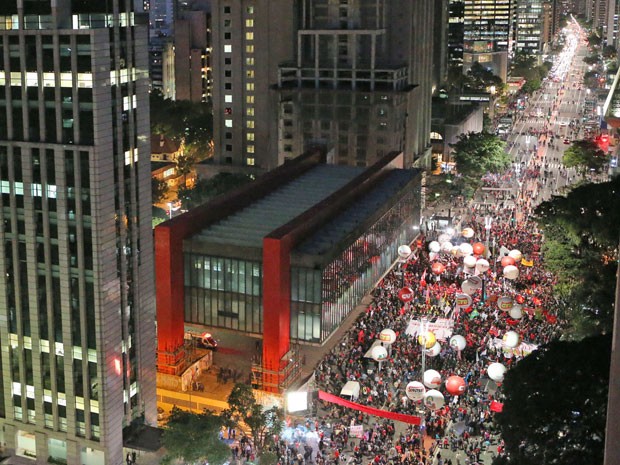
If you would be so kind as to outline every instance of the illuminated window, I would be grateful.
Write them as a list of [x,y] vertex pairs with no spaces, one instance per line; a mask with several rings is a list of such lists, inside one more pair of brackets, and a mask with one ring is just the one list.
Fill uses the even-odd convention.
[[251,28],[254,26],[254,23],[253,19],[247,19],[245,23],[246,27]]
[[249,91],[253,91],[255,90],[254,83],[246,83],[246,90]]
[[252,6],[248,6],[246,11],[247,11],[248,14],[253,14],[254,12],[254,7]]
[[254,33],[252,32],[246,32],[246,40],[251,41],[255,40],[254,39]]
[[246,45],[246,53],[254,53],[254,46],[252,45]]
[[247,57],[246,60],[246,65],[251,66],[255,65],[254,64],[254,58],[252,57]]
[[227,94],[226,96],[225,94],[225,102],[228,103],[232,103],[232,95]]
[[249,129],[253,129],[255,127],[255,123],[254,120],[248,120],[246,123],[246,127]]
[[254,116],[254,107],[248,107],[246,110],[246,115],[249,116]]
[[224,45],[224,52],[227,53],[232,53],[232,45]]
[[233,127],[233,123],[232,119],[226,119],[225,122],[225,127],[231,128]]
[[249,95],[247,96],[246,97],[246,103],[251,104],[255,103],[254,102],[254,95]]
[[253,133],[247,133],[246,138],[249,141],[254,141],[255,139],[255,134]]
[[246,160],[246,164],[249,166],[254,166],[255,164],[255,158],[251,157],[247,157]]
[[253,145],[248,145],[247,147],[247,151],[248,153],[252,153],[253,154],[255,150],[255,146]]
[[246,73],[246,77],[252,79],[250,78],[254,78],[254,70],[247,70]]

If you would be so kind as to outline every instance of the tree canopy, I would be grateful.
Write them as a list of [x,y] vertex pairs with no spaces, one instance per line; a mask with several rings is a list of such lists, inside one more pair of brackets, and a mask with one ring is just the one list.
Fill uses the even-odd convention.
[[584,172],[591,169],[598,171],[608,162],[604,152],[602,151],[594,141],[588,140],[580,140],[574,142],[564,153],[562,163],[567,167],[575,167]]
[[455,161],[457,170],[466,186],[466,195],[471,195],[480,184],[480,178],[487,173],[500,173],[507,169],[510,165],[510,158],[505,149],[505,143],[497,136],[488,132],[484,131],[479,133],[470,132],[465,134],[461,134],[457,142],[451,145],[453,149],[452,156]]
[[278,435],[281,431],[283,418],[283,411],[277,407],[273,407],[265,410],[262,405],[257,402],[250,385],[237,383],[233,388],[228,398],[229,408],[222,412],[222,416],[228,418],[232,426],[238,427],[244,423],[251,431],[253,442],[257,450],[261,452],[267,443],[268,439],[274,435]]
[[[535,217],[546,238],[542,247],[545,267],[555,275],[557,280],[556,296],[568,311],[567,318],[572,322],[573,330],[579,335],[589,332],[602,332],[612,325],[616,268],[618,257],[618,236],[620,229],[620,176],[608,182],[596,184],[586,184],[575,188],[565,196],[555,196],[550,200],[542,203],[535,209]],[[586,327],[580,328],[581,323]]]
[[199,460],[208,460],[210,464],[221,465],[229,459],[231,452],[227,444],[220,440],[219,435],[225,419],[207,410],[201,414],[185,411],[175,407],[172,410],[162,437],[162,444],[167,451],[163,464],[169,464],[178,459],[182,459],[186,462],[192,463]]
[[565,465],[603,464],[603,458],[611,344],[611,336],[589,337],[578,342],[556,341],[542,347],[516,364],[506,375],[503,388],[506,398],[502,412],[496,416],[496,420],[505,443],[507,455],[506,460],[496,460],[495,464],[516,465],[560,464]]
[[198,178],[193,187],[189,188],[180,187],[178,190],[178,197],[181,201],[184,209],[189,209],[194,208],[202,204],[207,202],[213,198],[224,193],[253,181],[254,179],[251,175],[230,173],[220,173],[210,178],[202,179]]

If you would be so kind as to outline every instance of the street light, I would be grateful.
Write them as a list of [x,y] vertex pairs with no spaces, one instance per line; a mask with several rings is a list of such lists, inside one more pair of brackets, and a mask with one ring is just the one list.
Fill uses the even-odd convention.
[[168,205],[169,213],[169,219],[172,219],[172,204],[173,206],[172,202],[168,202],[167,205]]

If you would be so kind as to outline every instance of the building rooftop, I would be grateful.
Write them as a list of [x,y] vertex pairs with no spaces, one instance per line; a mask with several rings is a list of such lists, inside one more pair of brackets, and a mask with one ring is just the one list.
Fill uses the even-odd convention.
[[235,213],[207,227],[193,236],[193,240],[203,241],[225,245],[229,245],[262,248],[263,239],[266,235],[291,221],[347,184],[363,172],[365,168],[322,164],[314,167],[310,170],[280,187],[266,196]]
[[369,218],[381,213],[388,200],[394,196],[410,182],[419,171],[413,170],[392,170],[371,190],[352,204],[343,212],[314,232],[314,234],[295,247],[295,253],[312,255],[316,256],[328,253],[337,245],[343,242],[346,237],[367,222]]

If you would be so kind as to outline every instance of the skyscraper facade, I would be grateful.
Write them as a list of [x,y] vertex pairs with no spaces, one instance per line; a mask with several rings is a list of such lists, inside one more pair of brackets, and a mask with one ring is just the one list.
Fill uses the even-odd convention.
[[543,50],[544,39],[543,32],[543,23],[544,19],[543,12],[543,0],[518,0],[516,4],[516,30],[515,51],[524,53],[528,55],[540,56]]
[[430,146],[430,106],[432,89],[433,5],[432,0],[332,0],[264,1],[216,0],[213,10],[214,128],[216,157],[224,164],[273,168],[318,142],[333,148],[333,161],[340,164],[367,166],[391,150],[404,150],[408,164],[427,153]]
[[0,261],[0,441],[17,454],[45,461],[50,457],[72,464],[123,464],[123,429],[131,424],[156,422],[155,388],[154,295],[150,192],[147,27],[130,0],[89,1],[83,0],[30,1],[4,0],[0,4],[0,232],[3,249]]
[[464,71],[468,71],[473,63],[477,62],[490,69],[505,81],[507,73],[507,59],[513,49],[513,20],[515,4],[515,0],[465,0],[464,11]]

